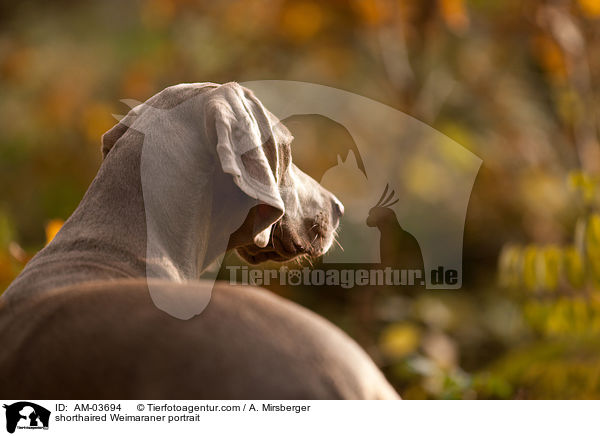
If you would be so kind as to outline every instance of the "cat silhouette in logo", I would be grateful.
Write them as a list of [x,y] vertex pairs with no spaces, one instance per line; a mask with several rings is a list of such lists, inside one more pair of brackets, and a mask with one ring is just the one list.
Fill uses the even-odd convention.
[[423,261],[420,247],[414,236],[404,230],[398,222],[396,214],[390,207],[398,202],[398,198],[394,199],[395,191],[392,190],[388,195],[389,184],[387,184],[380,199],[375,206],[370,209],[366,223],[370,227],[377,227],[381,234],[380,241],[380,257],[382,265],[402,269],[423,270]]
[[40,426],[38,420],[41,421],[43,428],[48,428],[50,415],[50,411],[34,403],[22,401],[3,406],[6,410],[6,428],[9,433],[14,433],[15,430],[20,421],[24,419],[26,422],[21,423],[21,426],[36,427]]

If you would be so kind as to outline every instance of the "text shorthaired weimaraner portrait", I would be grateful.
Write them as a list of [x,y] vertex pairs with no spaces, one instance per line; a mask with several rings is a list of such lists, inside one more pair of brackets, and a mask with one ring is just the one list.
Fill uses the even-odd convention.
[[310,311],[262,289],[199,281],[200,274],[227,250],[235,249],[246,262],[285,261],[301,256],[318,256],[329,250],[343,210],[340,201],[291,163],[291,135],[251,92],[237,84],[198,83],[169,87],[134,109],[102,137],[104,162],[82,201],[52,242],[35,256],[0,299],[0,389],[4,397],[23,398],[101,399],[105,398],[204,399],[391,399],[399,397],[359,345],[334,326]]

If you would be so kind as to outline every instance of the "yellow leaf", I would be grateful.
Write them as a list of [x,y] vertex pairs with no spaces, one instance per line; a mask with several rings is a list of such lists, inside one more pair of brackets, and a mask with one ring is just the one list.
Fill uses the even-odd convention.
[[587,264],[589,265],[592,276],[596,281],[598,283],[600,283],[600,215],[596,214],[592,214],[589,218],[587,224],[585,238],[586,256]]
[[47,245],[51,242],[62,227],[64,223],[64,221],[60,219],[54,219],[49,221],[45,228],[46,238],[46,245]]
[[587,332],[590,319],[590,313],[587,301],[582,298],[576,298],[571,301],[571,330],[572,330],[580,334],[584,334]]
[[538,286],[538,248],[532,245],[530,245],[525,248],[523,255],[523,280],[525,287],[529,290],[535,290]]
[[593,178],[581,171],[571,171],[568,176],[568,186],[574,191],[579,193],[583,198],[586,202],[590,202],[594,198],[596,191],[596,187],[597,183]]
[[589,18],[600,18],[600,1],[596,0],[578,0],[579,7],[582,11],[583,15]]
[[572,316],[572,306],[569,300],[562,298],[555,302],[549,311],[546,318],[546,329],[547,333],[553,336],[559,336],[570,332]]
[[570,285],[577,289],[582,288],[585,278],[585,269],[583,259],[579,251],[573,246],[565,248],[563,259],[567,279]]
[[399,323],[388,326],[382,333],[380,339],[380,346],[383,353],[388,357],[392,359],[399,359],[416,350],[419,344],[420,334],[416,326],[406,323]]
[[506,287],[511,287],[513,288],[518,286],[520,281],[520,272],[522,264],[522,247],[515,245],[506,245],[501,252],[498,263],[500,285]]
[[562,251],[556,246],[550,246],[543,249],[541,253],[542,279],[543,288],[550,290],[556,290],[559,284],[559,281],[562,274]]

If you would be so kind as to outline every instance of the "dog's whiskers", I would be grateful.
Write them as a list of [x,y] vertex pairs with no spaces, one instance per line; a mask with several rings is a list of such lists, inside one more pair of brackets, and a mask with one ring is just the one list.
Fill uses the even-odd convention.
[[301,256],[301,259],[307,261],[311,268],[313,267],[313,263],[309,255],[308,254],[304,254],[306,255]]
[[338,242],[336,237],[334,237],[333,240],[333,242],[337,244],[342,251],[344,251],[344,249],[342,245]]
[[313,265],[309,255],[305,254],[304,254],[295,259],[296,263],[300,266],[304,266],[303,261],[306,260],[309,264],[312,269]]
[[312,241],[310,245],[311,245],[312,248],[315,241],[319,236],[319,234],[316,234]]

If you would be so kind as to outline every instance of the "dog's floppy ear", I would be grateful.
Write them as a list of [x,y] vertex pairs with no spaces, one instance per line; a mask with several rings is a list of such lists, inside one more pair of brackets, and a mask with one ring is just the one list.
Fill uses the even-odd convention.
[[205,121],[207,134],[215,141],[218,158],[225,173],[231,174],[236,185],[245,193],[256,200],[261,205],[260,212],[256,216],[253,234],[254,243],[261,248],[268,244],[272,225],[278,221],[285,212],[284,204],[279,191],[278,185],[280,174],[277,138],[274,131],[273,118],[255,96],[248,90],[235,83],[228,83],[212,91],[206,105]]

